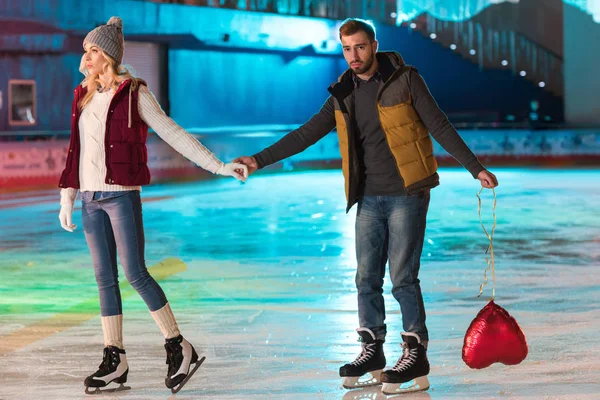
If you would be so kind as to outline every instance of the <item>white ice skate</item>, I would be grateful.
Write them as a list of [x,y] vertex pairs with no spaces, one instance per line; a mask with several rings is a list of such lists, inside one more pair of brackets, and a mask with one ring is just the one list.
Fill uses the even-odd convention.
[[[84,382],[85,390],[85,394],[101,394],[122,391],[131,389],[131,387],[123,385],[127,382],[128,366],[125,351],[114,346],[106,346],[103,352],[103,360],[99,367],[98,371],[86,378]],[[108,387],[111,383],[120,384],[116,387]]]
[[191,344],[180,335],[178,337],[166,340],[165,348],[167,352],[167,359],[168,369],[165,381],[166,386],[171,389],[173,394],[179,392],[194,374],[204,361],[205,357],[199,357]]

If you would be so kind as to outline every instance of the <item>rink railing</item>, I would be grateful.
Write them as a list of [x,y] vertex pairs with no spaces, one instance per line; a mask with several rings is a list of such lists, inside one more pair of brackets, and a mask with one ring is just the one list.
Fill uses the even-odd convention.
[[[460,130],[461,136],[478,157],[487,165],[550,167],[600,167],[600,128],[594,129],[531,130],[521,129],[488,129]],[[32,132],[0,132],[0,191],[9,191],[30,188],[55,187],[60,173],[64,167],[69,144],[68,132]],[[230,161],[241,155],[252,155],[269,146],[295,127],[295,125],[271,125],[255,127],[193,128],[187,129],[223,161]],[[212,176],[177,153],[154,134],[150,134],[148,142],[149,164],[154,181],[202,179]],[[269,167],[271,171],[313,168],[339,168],[341,164],[337,134],[333,132],[300,154]],[[457,166],[456,161],[434,140],[434,153],[441,166]]]

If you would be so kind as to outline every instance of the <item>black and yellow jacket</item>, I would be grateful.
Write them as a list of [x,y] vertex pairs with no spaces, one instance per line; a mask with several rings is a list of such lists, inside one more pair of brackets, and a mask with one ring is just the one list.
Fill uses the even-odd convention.
[[[437,163],[433,154],[432,136],[476,178],[484,168],[460,137],[445,115],[439,108],[421,77],[415,68],[406,65],[399,54],[394,52],[379,52],[377,56],[381,81],[376,100],[380,123],[398,170],[398,174],[408,195],[415,194],[438,185]],[[319,112],[303,125],[285,136],[273,145],[254,155],[260,168],[301,152],[325,136],[336,126],[338,135],[347,202],[347,211],[356,203],[360,176],[360,164],[357,158],[356,142],[357,134],[354,121],[354,87],[353,72],[348,68],[328,90],[331,94]]]

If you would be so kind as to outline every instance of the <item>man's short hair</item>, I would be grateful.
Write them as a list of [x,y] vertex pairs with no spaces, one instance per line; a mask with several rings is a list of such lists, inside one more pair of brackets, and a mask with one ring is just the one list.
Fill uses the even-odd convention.
[[342,36],[350,36],[360,31],[365,32],[370,41],[372,42],[376,40],[376,31],[374,25],[370,22],[362,19],[356,18],[349,18],[344,20],[342,24],[339,29],[339,35],[341,41]]

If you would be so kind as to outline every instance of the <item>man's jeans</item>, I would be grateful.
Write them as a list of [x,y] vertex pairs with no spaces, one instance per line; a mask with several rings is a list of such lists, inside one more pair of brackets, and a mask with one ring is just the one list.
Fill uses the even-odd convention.
[[356,284],[358,291],[358,310],[360,326],[371,329],[379,340],[385,340],[386,331],[383,286],[386,263],[389,259],[390,276],[393,287],[391,292],[400,305],[404,331],[418,334],[423,342],[428,340],[428,332],[425,324],[426,316],[418,276],[420,265],[420,258],[423,246],[427,212],[430,198],[428,191],[420,195],[410,196],[366,196],[359,200],[356,221],[356,251],[358,264],[356,278]]
[[96,192],[86,191],[81,193],[82,199],[82,219],[86,239],[91,255],[99,291],[101,316],[109,316],[122,314],[121,298],[118,281],[117,258],[117,251],[126,276],[131,285],[140,295],[151,311],[156,311],[166,305],[167,300],[163,291],[147,270],[144,257],[145,242],[142,218],[142,207],[139,190],[116,192]]

